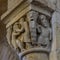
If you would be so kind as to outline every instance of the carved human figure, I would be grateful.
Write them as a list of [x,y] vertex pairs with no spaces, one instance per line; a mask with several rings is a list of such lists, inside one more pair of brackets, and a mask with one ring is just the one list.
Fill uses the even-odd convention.
[[50,44],[50,40],[52,39],[51,34],[51,29],[47,20],[46,16],[44,15],[39,15],[37,26],[37,33],[39,34],[38,37],[38,45],[46,48],[49,48]]
[[24,45],[25,47],[24,42],[25,38],[24,37],[25,31],[24,22],[24,18],[22,18],[18,21],[20,26],[18,27],[21,29],[20,33],[18,37],[18,41],[17,39],[16,42],[19,47],[20,49],[21,47],[21,51],[25,50],[25,49]]
[[[23,28],[19,28],[22,26],[18,23],[20,22],[16,22],[13,26],[12,39],[12,44],[15,49],[18,49],[18,47],[21,49],[23,49],[23,47],[21,43],[18,38],[18,37],[22,32],[23,34],[24,28],[22,27]],[[18,42],[19,42],[19,43],[18,44]]]
[[[24,43],[24,48],[27,49],[31,46],[31,42],[29,34],[29,30],[28,23],[26,20],[28,19],[24,18],[26,19],[22,18],[19,20],[19,24],[21,24],[24,29],[24,34],[23,32],[20,36],[19,34],[19,41],[20,39],[21,43]],[[22,38],[23,36],[23,40]]]
[[[23,31],[19,34],[18,39],[17,41],[16,41],[18,46],[20,46],[21,43],[21,45],[22,45],[24,49],[22,49],[22,51],[29,48],[31,46],[31,42],[29,34],[28,21],[27,23],[26,19],[24,19],[24,17],[19,20],[19,25],[21,25],[21,27],[20,27],[22,30]],[[20,41],[20,43],[19,45],[19,42],[18,41]]]

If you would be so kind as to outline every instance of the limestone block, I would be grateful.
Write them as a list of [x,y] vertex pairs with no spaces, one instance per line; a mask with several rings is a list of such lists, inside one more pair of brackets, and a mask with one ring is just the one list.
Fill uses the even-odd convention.
[[[40,40],[43,40],[46,39],[46,40],[51,40],[49,39],[50,37],[47,36],[50,36],[50,30],[46,28],[49,27],[50,28],[51,27],[51,28],[54,27],[53,29],[55,29],[56,26],[53,25],[53,27],[50,22],[52,21],[50,19],[51,19],[51,17],[54,10],[55,10],[55,6],[54,3],[55,3],[55,0],[52,1],[52,0],[31,0],[31,1],[27,0],[25,2],[23,2],[23,4],[22,4],[22,1],[24,1],[24,0],[11,0],[12,1],[8,0],[8,10],[7,13],[1,18],[4,19],[4,22],[6,24],[6,28],[9,28],[10,26],[14,26],[15,23],[18,22],[19,23],[19,21],[23,17],[24,18],[24,23],[23,24],[27,24],[25,23],[25,20],[30,20],[31,19],[31,21],[33,20],[33,19],[27,17],[27,15],[29,11],[35,11],[35,12],[38,12],[38,14],[39,16],[36,15],[36,17],[35,17],[35,15],[33,15],[33,13],[32,14],[34,18],[34,21],[36,19],[36,24],[38,24],[38,25],[36,25],[37,26],[40,25],[40,27],[41,29],[38,30],[42,30],[42,32],[40,32],[38,31],[37,27],[36,28],[35,30],[32,30],[33,31],[33,34],[31,34],[30,28],[28,27],[29,29],[25,28],[24,31],[20,33],[20,32],[18,32],[18,30],[15,31],[13,31],[15,29],[12,27],[12,33],[14,32],[14,33],[17,33],[18,35],[14,36],[15,34],[14,35],[13,34],[11,35],[13,38],[11,38],[13,40],[12,46],[14,44],[14,41],[19,40],[20,41],[23,36],[26,38],[26,40],[28,40],[28,38],[29,38],[29,41],[31,39],[31,41],[30,42],[25,42],[22,38],[23,43],[25,43],[24,49],[28,50],[27,49],[29,49],[33,47],[33,48],[35,47],[36,49],[38,47],[40,48],[40,47],[43,46],[42,48],[45,48],[45,44],[43,44],[42,43],[40,44],[41,46],[38,46],[39,44],[38,43],[36,43],[36,47],[35,44],[32,44],[32,36],[35,37],[36,35],[34,34],[35,33],[37,34],[37,39],[36,40],[37,40],[37,42],[40,42],[38,41],[38,36],[40,36],[41,34],[43,35],[42,38],[40,37]],[[48,60],[48,56],[45,53],[42,53],[41,55],[39,54],[39,55],[36,55],[37,56],[39,57],[38,59],[39,60],[41,56],[41,60],[44,60],[43,56],[44,57],[47,58],[46,60]],[[46,47],[47,49],[50,49],[52,44],[53,44],[51,43],[52,41],[48,41],[48,42],[50,42],[50,43],[46,43],[50,45],[48,47]],[[54,36],[53,36],[53,40],[55,40],[56,35],[55,35],[55,30],[53,30],[53,34]],[[46,21],[47,22],[47,24],[46,24],[47,26],[44,25],[42,22],[42,20],[44,19],[44,21]],[[54,44],[52,48],[55,49],[57,47],[55,46],[56,45],[56,42],[55,42],[55,45]],[[41,16],[41,15],[45,15],[45,18],[42,18],[42,19],[39,16]],[[26,33],[25,36],[24,36],[24,34],[27,30],[29,33]],[[33,26],[32,27],[34,27],[35,26],[35,23],[32,22],[30,22],[33,23]],[[27,21],[28,22],[28,26],[30,26],[30,24],[29,21]],[[20,25],[19,24],[17,24],[20,29]],[[34,60],[35,60],[35,55],[33,56]],[[19,45],[17,43],[18,47],[17,48],[19,49]],[[55,20],[56,15],[53,20]],[[24,27],[27,27],[26,25],[24,25]],[[48,30],[48,33],[46,34],[47,31]],[[38,22],[41,22],[41,23],[38,23]],[[29,37],[27,35],[29,34]],[[8,39],[11,37],[8,37]],[[39,21],[40,19],[41,21]],[[44,33],[42,34],[42,32]],[[25,37],[26,35],[27,37]],[[55,21],[54,24],[55,24]],[[26,3],[26,2],[28,2]],[[37,17],[37,19],[36,18]],[[48,22],[47,21],[48,20]],[[16,28],[16,29],[18,29]],[[42,28],[44,28],[42,29]],[[46,29],[44,30],[44,29]],[[21,31],[19,30],[19,31]],[[46,32],[45,31],[46,30]],[[9,33],[8,34],[9,35]],[[40,34],[38,35],[38,34]],[[31,35],[33,35],[31,36]],[[14,46],[15,47],[15,45]],[[30,58],[28,57],[28,58]],[[31,60],[29,59],[29,60]],[[20,5],[19,4],[20,4]],[[18,5],[19,5],[19,6]],[[36,14],[36,13],[35,13]],[[29,15],[28,15],[29,16]],[[4,18],[5,18],[5,19]],[[28,18],[28,19],[27,19]],[[38,20],[38,21],[37,20]],[[53,24],[53,23],[52,24]],[[31,24],[32,25],[32,24]],[[47,25],[48,24],[48,25]],[[51,26],[50,26],[51,25]],[[52,27],[51,27],[52,26]],[[29,30],[29,31],[28,31]],[[36,30],[36,31],[35,30]],[[16,32],[17,31],[17,32]],[[37,32],[36,31],[37,31]],[[21,37],[21,38],[20,38]],[[45,38],[44,38],[45,37]],[[34,40],[35,40],[35,39]],[[52,40],[52,39],[51,39]],[[47,41],[46,42],[47,42]],[[44,43],[44,42],[43,42]],[[44,45],[44,46],[43,45]],[[55,47],[54,47],[55,46]],[[28,47],[28,48],[27,48]],[[16,52],[17,53],[17,52]],[[32,55],[33,55],[33,54]],[[36,60],[37,60],[37,59]]]

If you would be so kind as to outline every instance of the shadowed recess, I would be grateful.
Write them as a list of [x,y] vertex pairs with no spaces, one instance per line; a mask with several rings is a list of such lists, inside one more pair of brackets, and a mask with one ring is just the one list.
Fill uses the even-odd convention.
[[0,0],[0,15],[2,15],[7,9],[7,4],[8,0]]

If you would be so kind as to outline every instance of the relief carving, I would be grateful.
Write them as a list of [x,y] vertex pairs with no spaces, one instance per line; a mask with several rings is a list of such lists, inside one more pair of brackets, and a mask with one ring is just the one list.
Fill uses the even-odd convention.
[[[47,51],[49,51],[47,50],[51,48],[52,34],[52,29],[50,25],[51,24],[47,18],[48,17],[43,14],[39,14],[41,13],[35,11],[31,11],[29,12],[24,16],[17,21],[13,24],[11,30],[7,29],[7,34],[9,30],[11,33],[7,39],[8,39],[8,42],[10,39],[9,45],[10,43],[13,47],[15,51],[16,50],[18,52],[18,56],[20,52],[21,54],[22,50],[25,55],[26,54],[30,51],[30,52],[34,51],[32,52],[36,51],[37,52],[38,50],[39,52],[41,47],[42,48],[41,51],[42,49],[44,52],[44,48],[46,52]],[[35,50],[34,49],[35,48],[37,48],[37,51]],[[25,50],[27,52],[24,53]],[[11,35],[11,40],[10,38]],[[29,48],[34,48],[32,49]]]
[[52,39],[52,34],[51,33],[52,31],[48,21],[45,15],[39,15],[37,22],[37,33],[38,45],[39,45],[46,48],[50,48],[50,42]]
[[52,30],[50,26],[51,22],[50,24],[49,21],[46,16],[35,11],[31,11],[29,12],[27,17],[29,18],[29,25],[31,38],[31,41],[33,45],[37,45],[37,46],[45,48],[50,48],[51,43],[52,39]]

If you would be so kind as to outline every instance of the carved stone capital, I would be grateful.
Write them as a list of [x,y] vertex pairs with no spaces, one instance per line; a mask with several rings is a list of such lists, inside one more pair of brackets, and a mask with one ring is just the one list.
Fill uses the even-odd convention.
[[[43,50],[42,56],[46,56],[47,58],[47,53],[45,53],[47,50],[48,54],[48,56],[51,50],[52,38],[52,28],[51,19],[52,13],[53,13],[55,9],[55,5],[51,3],[50,4],[48,0],[24,0],[26,1],[22,1],[18,7],[17,5],[17,8],[13,10],[11,14],[11,11],[10,14],[9,14],[4,17],[3,16],[5,15],[1,16],[3,17],[1,18],[6,20],[2,20],[5,22],[7,31],[7,40],[9,44],[16,52],[20,57],[20,53],[23,52],[23,54],[26,50],[26,53],[30,54],[28,53],[33,52],[40,52],[40,48],[42,52]],[[31,50],[33,47],[33,51]],[[45,59],[48,60],[48,59],[49,58]],[[37,56],[36,54],[35,56]],[[34,50],[35,49],[37,50]]]

